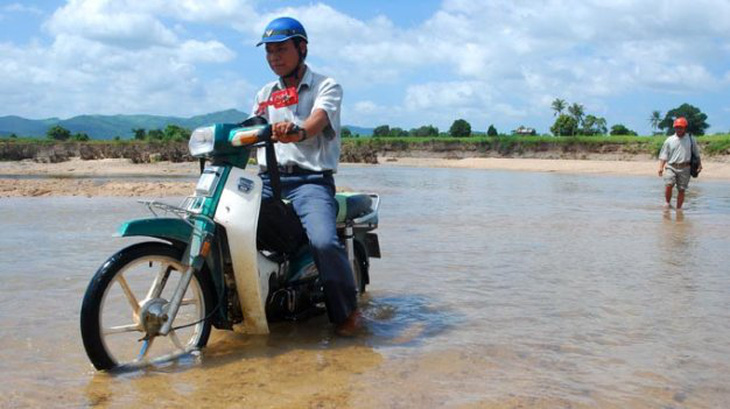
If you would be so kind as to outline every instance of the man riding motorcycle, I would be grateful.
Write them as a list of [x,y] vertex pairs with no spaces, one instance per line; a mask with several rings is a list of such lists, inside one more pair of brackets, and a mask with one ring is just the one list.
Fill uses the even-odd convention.
[[[342,95],[342,87],[331,78],[315,73],[305,64],[308,42],[306,31],[299,21],[288,17],[282,17],[269,22],[258,45],[265,45],[267,62],[279,79],[264,86],[256,95],[252,112],[272,123],[272,139],[277,141],[276,150],[281,178],[282,198],[289,200],[295,212],[300,219],[310,243],[324,289],[326,307],[330,321],[336,326],[336,332],[341,335],[353,335],[360,326],[360,315],[358,311],[356,286],[345,249],[338,238],[336,230],[337,207],[333,174],[337,169],[340,152],[340,114]],[[259,149],[257,157],[264,186],[264,199],[272,198],[271,180],[267,171],[265,149]],[[274,104],[273,99],[280,100],[293,100],[293,104]]]

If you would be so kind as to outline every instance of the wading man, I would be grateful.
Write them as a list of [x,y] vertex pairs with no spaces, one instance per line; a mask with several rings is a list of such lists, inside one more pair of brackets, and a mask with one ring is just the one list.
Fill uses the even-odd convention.
[[[700,154],[699,149],[694,138],[688,135],[686,131],[688,124],[687,120],[682,117],[678,117],[673,124],[675,134],[666,139],[661,149],[659,156],[659,164],[658,175],[664,179],[665,185],[665,209],[671,208],[671,201],[675,184],[678,190],[676,202],[676,207],[678,210],[682,209],[685,196],[685,192],[688,187],[690,179],[690,163],[693,149],[698,158]],[[702,168],[700,161],[699,172]]]
[[[342,87],[331,78],[313,72],[305,63],[308,50],[308,39],[302,23],[292,18],[284,17],[270,21],[258,46],[265,45],[266,59],[271,69],[279,78],[263,87],[256,96],[252,112],[267,119],[271,124],[280,171],[282,197],[291,201],[294,211],[300,219],[310,243],[324,289],[326,306],[329,318],[339,335],[353,335],[360,326],[360,317],[357,307],[355,281],[345,250],[336,233],[336,213],[335,186],[333,174],[337,169],[340,152],[340,118],[342,95]],[[262,170],[260,174],[264,182],[264,198],[272,196],[269,174],[264,171],[266,166],[265,152],[260,148],[257,158]],[[296,101],[296,103],[275,105],[274,100]]]

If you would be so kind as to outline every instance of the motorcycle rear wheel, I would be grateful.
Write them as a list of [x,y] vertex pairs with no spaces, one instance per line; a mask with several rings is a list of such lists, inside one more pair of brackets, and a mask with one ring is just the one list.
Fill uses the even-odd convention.
[[354,263],[352,263],[353,272],[357,294],[361,296],[365,293],[366,289],[366,285],[365,278],[363,272],[365,269],[364,257],[362,256],[360,251],[355,251],[355,258]]
[[213,308],[213,292],[209,280],[200,271],[195,273],[185,294],[171,331],[167,336],[147,336],[146,328],[163,313],[184,270],[182,263],[183,250],[162,242],[146,242],[130,246],[113,255],[101,266],[89,284],[82,304],[80,320],[83,343],[89,359],[98,370],[107,370],[119,367],[140,366],[176,358],[206,345],[211,331],[211,323],[207,316]]

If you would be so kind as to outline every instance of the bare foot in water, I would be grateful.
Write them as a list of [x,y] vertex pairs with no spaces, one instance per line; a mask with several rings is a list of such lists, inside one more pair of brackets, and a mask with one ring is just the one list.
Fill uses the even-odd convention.
[[353,337],[357,335],[362,332],[363,326],[363,320],[361,312],[357,308],[347,317],[345,321],[336,326],[335,331],[336,334],[343,337]]

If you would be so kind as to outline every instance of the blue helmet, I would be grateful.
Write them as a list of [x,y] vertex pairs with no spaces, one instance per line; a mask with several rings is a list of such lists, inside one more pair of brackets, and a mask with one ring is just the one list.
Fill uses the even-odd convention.
[[298,37],[302,38],[306,41],[308,41],[306,32],[302,24],[295,19],[288,17],[281,17],[271,21],[266,27],[261,40],[257,45],[257,47],[265,43],[272,43],[283,42],[289,39]]

